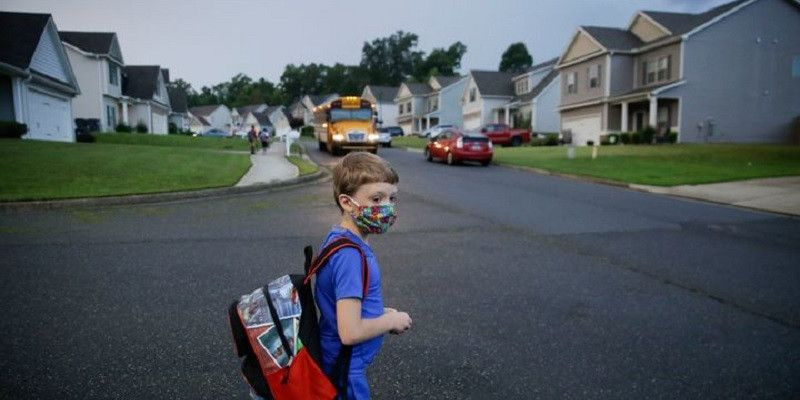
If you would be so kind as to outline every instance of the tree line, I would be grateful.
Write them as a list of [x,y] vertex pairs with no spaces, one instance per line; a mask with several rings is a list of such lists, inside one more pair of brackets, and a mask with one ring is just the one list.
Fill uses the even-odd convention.
[[[458,41],[445,48],[435,48],[428,54],[417,49],[418,37],[415,33],[399,31],[387,37],[379,38],[363,43],[361,59],[359,65],[346,65],[339,63],[328,65],[315,63],[295,65],[291,64],[286,65],[278,83],[273,83],[263,78],[256,80],[244,74],[237,74],[229,81],[210,86],[204,86],[197,90],[184,80],[178,79],[170,83],[171,87],[179,88],[187,93],[187,100],[190,107],[215,104],[224,104],[229,107],[238,107],[250,104],[265,103],[273,105],[287,105],[304,94],[338,93],[342,95],[359,95],[366,84],[394,86],[406,81],[424,82],[432,75],[457,76],[463,57],[467,50],[466,45]],[[532,59],[523,43],[514,43],[503,53],[499,68],[502,71],[523,70],[532,64]]]

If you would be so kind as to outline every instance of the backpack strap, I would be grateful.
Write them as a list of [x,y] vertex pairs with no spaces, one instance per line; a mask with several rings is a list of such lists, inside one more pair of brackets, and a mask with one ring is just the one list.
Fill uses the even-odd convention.
[[304,280],[304,284],[310,284],[311,279],[328,261],[333,254],[342,249],[348,247],[355,248],[359,253],[361,257],[362,279],[362,300],[365,299],[368,292],[369,282],[369,271],[365,253],[361,247],[346,237],[339,237],[328,244],[324,247],[306,270],[306,276]]

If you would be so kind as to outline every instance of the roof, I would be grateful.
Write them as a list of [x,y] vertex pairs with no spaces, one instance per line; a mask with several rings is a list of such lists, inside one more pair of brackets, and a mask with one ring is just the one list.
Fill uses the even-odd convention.
[[168,87],[168,91],[171,107],[173,112],[180,113],[184,113],[188,112],[187,101],[187,96],[185,92],[181,89],[172,87]]
[[266,106],[266,104],[253,104],[251,105],[243,106],[236,109],[240,116],[243,116],[249,113],[255,113],[256,110],[261,107]]
[[160,67],[156,65],[152,66],[133,66],[129,65],[124,67],[124,75],[122,89],[123,94],[134,98],[145,99],[152,99],[158,83],[158,77],[161,72]]
[[165,68],[162,68],[161,71],[165,85],[170,83],[170,80],[169,69]]
[[210,122],[203,116],[198,115],[194,115],[197,120],[203,125],[207,126],[211,126]]
[[37,47],[45,27],[51,18],[50,14],[17,13],[9,12],[0,12],[0,61],[18,68],[25,69],[29,67],[33,54]]
[[487,71],[479,70],[474,70],[470,72],[475,81],[481,96],[501,96],[514,97],[514,92],[512,82],[512,78],[518,73],[510,72]]
[[408,88],[412,95],[424,95],[429,93],[433,91],[433,90],[427,83],[407,82],[403,84],[405,84]]
[[555,57],[546,61],[532,66],[528,68],[527,68],[525,72],[530,72],[546,67],[550,67],[554,66],[557,62],[559,57]]
[[70,44],[88,53],[101,54],[110,54],[114,37],[114,32],[88,32],[66,31],[59,31],[59,36],[62,41]]
[[445,87],[450,85],[459,81],[462,77],[457,75],[455,76],[446,76],[443,75],[439,76],[435,76],[436,81],[442,86],[440,87]]
[[641,11],[646,15],[670,31],[674,35],[681,35],[687,33],[714,18],[749,0],[737,0],[711,9],[705,12],[697,14],[679,13],[655,11]]
[[328,93],[330,94],[316,95],[307,95],[311,101],[315,106],[325,103],[331,100],[333,99],[331,98],[339,97],[339,95],[335,93]]
[[530,92],[519,96],[516,100],[522,102],[526,102],[530,101],[538,96],[559,74],[559,70],[551,69],[549,73],[535,86],[533,88]]
[[645,43],[637,36],[626,29],[607,27],[587,26],[580,27],[604,47],[609,50],[630,50],[641,46]]
[[258,112],[253,114],[261,126],[272,126],[272,124],[269,118],[269,112],[268,114],[269,109],[266,111],[262,112]]
[[269,116],[275,112],[276,111],[284,108],[281,106],[270,106],[263,112]]
[[215,110],[221,106],[222,105],[204,105],[206,106],[201,106],[191,107],[189,110],[192,114],[199,117],[202,116],[207,116],[214,112]]
[[378,102],[392,102],[396,96],[399,89],[399,87],[391,86],[367,85],[371,92]]

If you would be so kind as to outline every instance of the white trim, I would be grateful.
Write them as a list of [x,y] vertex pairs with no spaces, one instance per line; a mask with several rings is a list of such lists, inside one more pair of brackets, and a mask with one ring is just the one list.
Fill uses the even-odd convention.
[[681,123],[682,123],[682,113],[683,115],[682,108],[683,104],[682,97],[677,97],[678,102],[677,111],[678,112],[677,125],[678,126],[677,133],[676,143],[680,143],[681,136],[683,131]]
[[684,40],[685,40],[694,34],[699,32],[721,20],[728,16],[753,3],[759,0],[750,0],[746,1],[715,17],[701,25],[696,27],[690,31],[680,36]]
[[[569,42],[567,46],[559,57],[555,65],[557,67],[559,67],[570,64],[566,64],[562,65],[563,58],[569,50],[571,46],[575,41],[579,34],[583,34],[587,36],[592,42],[598,46],[601,50],[600,54],[610,50],[601,44],[587,32],[583,28],[579,26],[576,32],[572,38]],[[578,59],[585,57],[584,55]],[[572,63],[572,61],[569,62]]]
[[679,78],[677,79],[683,80],[684,78],[684,62],[685,58],[684,55],[684,51],[685,41],[681,41],[680,44],[680,52],[679,73]]
[[605,54],[613,53],[615,52],[604,51],[600,51],[602,52],[598,52],[587,54],[589,55],[582,56],[574,60],[568,62],[564,64],[558,65],[557,69],[561,69],[592,60],[592,59],[597,58]]
[[664,91],[683,85],[685,82],[685,80],[681,80],[664,86],[659,87],[655,89],[650,92],[651,95],[657,95]]
[[611,55],[607,53],[606,57],[606,61],[605,82],[605,94],[606,96],[610,96],[610,87],[611,65]]
[[589,106],[602,104],[608,100],[603,98],[603,99],[592,100],[579,103],[558,106],[558,111],[565,111],[577,108],[580,108]]

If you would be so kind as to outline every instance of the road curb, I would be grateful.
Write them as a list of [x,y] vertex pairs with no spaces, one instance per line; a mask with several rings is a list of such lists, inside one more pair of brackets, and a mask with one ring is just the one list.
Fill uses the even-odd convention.
[[633,185],[623,182],[589,176],[570,174],[555,172],[539,168],[522,166],[507,164],[496,163],[495,165],[502,167],[524,171],[529,172],[533,172],[538,174],[555,176],[573,180],[584,181],[595,183],[638,190],[630,186]]
[[401,147],[406,150],[405,151],[417,153],[423,153],[423,149],[418,148],[406,147]]
[[21,202],[12,202],[0,203],[0,211],[13,211],[44,210],[70,208],[78,208],[92,206],[105,206],[147,204],[168,202],[182,200],[260,192],[284,188],[306,186],[322,180],[328,177],[328,173],[320,167],[317,172],[308,175],[295,177],[284,181],[246,186],[203,189],[189,191],[142,194],[122,196],[95,197],[72,199],[39,201]]

